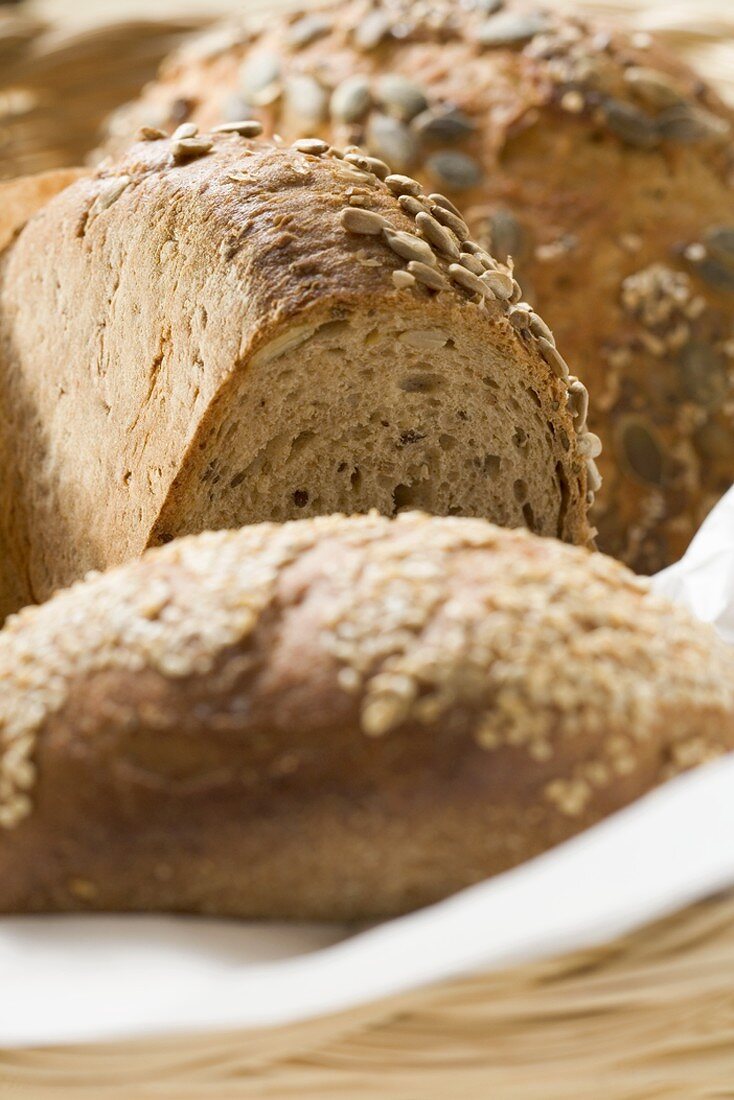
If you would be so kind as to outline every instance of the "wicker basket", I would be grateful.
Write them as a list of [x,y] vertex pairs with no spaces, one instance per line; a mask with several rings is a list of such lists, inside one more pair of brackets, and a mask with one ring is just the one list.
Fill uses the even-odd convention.
[[[479,975],[323,1019],[274,1029],[181,1039],[0,1052],[0,1095],[35,1100],[72,1098],[162,1100],[258,1098],[436,1100],[636,1100],[734,1097],[734,894],[726,894],[602,949],[498,974]],[[102,118],[152,76],[160,59],[186,35],[228,9],[227,0],[156,0],[156,20],[144,18],[147,0],[118,0],[103,7],[91,0],[41,0],[33,4],[0,6],[0,178],[79,162],[96,141]],[[734,101],[734,0],[584,0],[584,7],[667,38]],[[252,0],[249,8],[287,6],[289,0]]]

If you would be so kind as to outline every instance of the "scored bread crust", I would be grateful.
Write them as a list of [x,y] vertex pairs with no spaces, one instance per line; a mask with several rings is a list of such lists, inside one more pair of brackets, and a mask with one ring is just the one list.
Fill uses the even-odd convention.
[[[117,564],[173,537],[202,529],[348,509],[394,511],[416,499],[402,482],[397,448],[407,439],[424,487],[443,460],[443,497],[428,498],[429,510],[477,514],[584,544],[591,538],[586,516],[597,442],[586,430],[586,393],[566,367],[540,317],[487,290],[489,278],[517,303],[519,290],[508,272],[479,249],[456,262],[461,241],[439,225],[454,254],[448,255],[418,237],[416,221],[384,180],[385,167],[313,145],[290,148],[233,134],[192,135],[168,141],[153,134],[119,161],[70,187],[35,214],[0,258],[0,360],[4,467],[13,471],[5,537],[19,574],[27,578],[26,602],[41,599],[90,570]],[[359,427],[355,403],[374,420],[387,385],[398,388],[394,409],[421,407],[425,430],[386,441],[387,419],[371,427],[378,444],[363,462],[362,495],[353,496],[347,461],[337,464],[347,489],[332,484],[327,427],[343,449]],[[288,496],[261,494],[264,461],[277,446],[295,451],[297,444],[311,449],[320,496],[288,483]],[[427,432],[438,436],[442,389],[467,388],[466,409],[454,396],[456,435],[439,436],[448,457],[428,449]],[[409,274],[407,251],[418,249],[443,289],[432,290]],[[366,234],[348,218],[370,216],[410,238]],[[488,494],[497,463],[515,477]],[[499,450],[486,426],[489,414],[504,437]],[[491,458],[488,474],[463,467]],[[491,389],[511,385],[516,396],[496,397]],[[331,346],[347,325],[344,348]],[[485,273],[482,280],[462,265],[470,263]]]
[[591,428],[603,438],[602,489],[594,508],[600,547],[647,573],[678,559],[714,501],[730,486],[734,467],[734,394],[732,306],[734,291],[734,115],[706,83],[647,35],[609,29],[583,16],[516,0],[491,5],[353,0],[343,4],[213,32],[176,53],[138,101],[111,120],[112,148],[144,121],[168,128],[187,118],[206,126],[246,112],[289,139],[308,132],[339,143],[354,141],[453,198],[461,207],[476,238],[500,258],[511,251],[525,296],[543,315],[592,394]]
[[646,582],[602,555],[477,520],[406,513],[392,521],[380,516],[330,517],[191,536],[83,583],[11,618],[0,636],[0,911],[169,910],[246,917],[372,918],[417,907],[525,860],[578,832],[668,778],[734,747],[734,656],[707,626],[650,593]]

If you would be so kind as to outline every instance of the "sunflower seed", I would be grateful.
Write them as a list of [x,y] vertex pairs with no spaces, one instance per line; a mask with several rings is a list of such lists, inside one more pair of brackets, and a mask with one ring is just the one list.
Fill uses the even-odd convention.
[[400,195],[398,201],[401,207],[409,216],[414,217],[420,212],[427,211],[423,203],[418,199],[409,195]]
[[476,160],[464,153],[442,150],[431,155],[426,162],[426,168],[434,175],[440,179],[443,184],[455,190],[461,190],[469,188],[477,184],[481,178],[481,170]]
[[526,236],[518,220],[509,210],[499,209],[492,214],[487,220],[487,226],[489,233],[491,251],[498,259],[504,262],[510,256],[516,257],[522,255],[526,249]]
[[584,457],[591,459],[598,458],[602,451],[602,445],[600,437],[592,432],[586,431],[579,436],[578,447],[579,453]]
[[389,227],[383,228],[383,234],[390,248],[404,259],[423,262],[431,266],[436,266],[436,257],[431,247],[422,239],[412,234],[402,231],[396,231]]
[[281,68],[281,63],[277,54],[268,51],[255,54],[247,59],[239,71],[239,86],[242,94],[252,102],[257,102],[256,96],[277,82],[280,76]]
[[574,419],[574,426],[577,433],[581,433],[585,428],[588,415],[589,401],[588,389],[576,378],[570,375],[568,390],[568,406]]
[[593,458],[589,458],[586,463],[587,471],[587,483],[590,493],[593,494],[599,491],[602,485],[602,479],[596,463]]
[[288,78],[284,85],[284,99],[287,110],[293,115],[306,122],[317,125],[327,118],[329,97],[327,92],[314,77],[306,74],[298,74]]
[[482,23],[477,32],[476,38],[479,44],[486,47],[514,45],[519,45],[548,30],[549,26],[548,20],[539,12],[520,13],[508,12],[501,12],[491,16]]
[[385,182],[389,189],[397,196],[419,196],[423,191],[419,182],[407,176],[398,174],[392,174],[386,177]]
[[330,108],[331,117],[336,121],[347,123],[353,123],[362,119],[370,108],[372,100],[369,85],[367,79],[361,76],[354,76],[346,79],[336,87],[331,97]]
[[420,349],[437,350],[446,346],[447,338],[445,334],[439,331],[433,330],[411,330],[401,333],[398,339],[402,343]]
[[184,123],[175,130],[171,136],[171,141],[177,141],[183,139],[187,139],[195,137],[198,133],[198,126],[192,123]]
[[427,99],[422,89],[410,80],[398,74],[388,73],[380,77],[376,83],[374,93],[376,101],[386,112],[404,122],[408,122],[427,108]]
[[459,259],[460,254],[458,243],[449,230],[440,224],[431,214],[421,211],[416,216],[416,225],[422,237],[439,250],[454,259]]
[[364,235],[379,235],[386,229],[390,228],[389,224],[385,218],[376,212],[364,210],[358,207],[349,207],[342,210],[341,223],[348,232]]
[[455,216],[460,217],[462,216],[458,208],[444,195],[440,193],[433,193],[428,196],[431,202],[454,214]]
[[94,201],[93,208],[96,213],[106,210],[116,202],[131,183],[133,179],[128,175],[122,175],[117,177],[106,179],[101,182],[98,193]]
[[724,137],[730,132],[729,123],[707,111],[687,103],[682,103],[662,111],[656,121],[661,138],[684,144],[692,144],[710,139]]
[[172,142],[171,147],[171,151],[175,160],[182,160],[193,159],[205,155],[213,148],[213,141],[203,138],[197,137],[195,138],[183,138],[177,141]]
[[358,168],[362,171],[376,175],[379,179],[383,180],[389,175],[390,171],[389,167],[380,159],[362,154],[349,153],[345,155],[344,160],[348,163]]
[[234,93],[226,96],[221,105],[221,117],[226,121],[235,121],[252,118],[253,113],[253,105],[245,100],[243,96],[238,93]]
[[476,293],[489,298],[493,297],[491,290],[482,280],[460,264],[455,263],[448,266],[448,273],[451,279],[458,284],[471,292]]
[[415,161],[419,152],[419,141],[406,125],[393,117],[377,112],[372,112],[367,125],[366,142],[370,152],[384,160],[396,170],[407,170]]
[[448,288],[448,282],[438,270],[420,261],[410,261],[408,264],[408,270],[415,278],[419,282],[435,290],[442,290]]
[[707,343],[700,341],[691,341],[681,349],[676,363],[685,391],[691,399],[701,406],[711,410],[720,408],[726,396],[727,388],[726,365],[721,355]]
[[632,66],[624,71],[624,79],[643,100],[653,107],[659,109],[681,102],[682,98],[681,93],[667,74],[659,71],[639,66]]
[[530,330],[535,337],[545,339],[555,347],[555,339],[551,330],[542,318],[532,310],[530,313]]
[[476,129],[473,121],[465,114],[457,109],[449,108],[434,108],[428,110],[424,110],[413,119],[412,126],[416,133],[429,140],[446,141],[450,142],[463,139],[471,134]]
[[167,136],[163,130],[148,126],[142,126],[138,131],[137,136],[139,140],[150,141],[159,140]]
[[402,269],[398,269],[392,272],[392,281],[396,288],[403,289],[412,288],[416,286],[416,280],[414,276],[407,271]]
[[329,149],[329,144],[321,139],[317,138],[302,138],[292,143],[292,148],[297,151],[306,154],[318,156],[325,154]]
[[664,464],[660,446],[646,424],[637,417],[628,417],[621,423],[618,433],[618,444],[623,462],[631,473],[640,480],[648,484],[660,486],[663,480]]
[[523,305],[519,305],[511,309],[508,316],[511,323],[515,329],[521,332],[529,332],[532,313],[529,308]]
[[310,44],[319,38],[328,34],[331,28],[329,21],[317,15],[305,15],[294,22],[288,29],[286,37],[287,44],[293,49],[300,49]]
[[489,287],[496,298],[503,301],[509,301],[513,295],[515,283],[511,276],[503,272],[487,270],[481,277],[482,281]]
[[452,231],[461,243],[469,238],[469,230],[466,224],[461,217],[459,217],[443,207],[435,204],[431,211],[434,217],[439,223]]
[[236,121],[226,122],[216,126],[212,129],[212,133],[234,133],[247,138],[254,138],[260,136],[263,131],[263,127],[262,123],[256,120],[248,119]]
[[475,275],[480,276],[484,273],[485,270],[483,265],[479,259],[470,253],[462,252],[459,259],[460,263]]
[[380,10],[374,10],[364,17],[357,26],[354,33],[354,41],[358,48],[368,51],[377,47],[389,33],[391,28],[391,22],[388,16]]
[[650,149],[659,144],[659,134],[657,122],[638,109],[628,104],[614,100],[607,100],[602,109],[607,125],[612,132],[626,143],[634,147]]
[[564,380],[569,378],[570,373],[567,364],[555,347],[547,338],[541,337],[538,340],[538,346],[542,356],[558,377]]

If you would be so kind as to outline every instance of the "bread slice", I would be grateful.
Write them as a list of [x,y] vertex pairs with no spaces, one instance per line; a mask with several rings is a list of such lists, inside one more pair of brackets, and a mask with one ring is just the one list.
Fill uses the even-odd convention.
[[649,593],[647,583],[602,555],[472,519],[411,515],[321,518],[189,537],[79,585],[11,619],[0,634],[0,911],[98,910],[170,910],[244,917],[359,919],[388,915],[419,906],[520,862],[577,833],[669,777],[734,747],[734,654],[709,628]]
[[461,219],[443,197],[426,198],[413,180],[389,175],[382,162],[306,140],[290,148],[232,133],[201,135],[185,129],[171,141],[152,134],[122,159],[64,191],[34,217],[0,258],[0,375],[4,396],[2,435],[5,462],[17,472],[11,507],[4,509],[7,543],[27,584],[26,601],[40,600],[92,569],[106,568],[183,534],[255,521],[377,509],[389,515],[416,505],[436,513],[477,515],[578,543],[588,542],[587,506],[596,483],[597,438],[586,433],[586,391],[569,372],[542,320],[523,304],[511,273],[471,241]]

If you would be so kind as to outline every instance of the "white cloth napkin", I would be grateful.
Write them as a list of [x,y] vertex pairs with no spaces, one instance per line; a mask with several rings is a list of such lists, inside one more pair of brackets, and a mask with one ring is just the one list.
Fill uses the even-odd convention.
[[[575,839],[525,865],[417,913],[362,931],[332,925],[252,924],[184,918],[114,917],[58,917],[0,918],[0,1046],[15,1046],[114,1039],[165,1033],[281,1023],[341,1009],[452,976],[516,963],[600,943],[734,884],[734,755],[677,779]],[[656,590],[685,604],[734,645],[734,488],[709,516],[682,561],[654,578]]]

